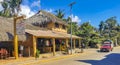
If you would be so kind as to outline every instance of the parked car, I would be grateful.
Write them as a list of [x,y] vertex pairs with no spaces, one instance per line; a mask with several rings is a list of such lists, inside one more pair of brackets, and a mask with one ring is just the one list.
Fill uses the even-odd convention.
[[113,43],[110,41],[107,41],[103,42],[103,43],[100,49],[101,52],[109,52],[113,50]]

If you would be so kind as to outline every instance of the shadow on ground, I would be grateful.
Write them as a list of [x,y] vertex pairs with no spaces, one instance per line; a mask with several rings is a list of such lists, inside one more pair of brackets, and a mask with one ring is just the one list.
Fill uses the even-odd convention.
[[77,60],[75,61],[83,62],[93,65],[120,65],[120,54],[116,53],[111,53],[113,54],[106,55],[104,59],[100,60]]

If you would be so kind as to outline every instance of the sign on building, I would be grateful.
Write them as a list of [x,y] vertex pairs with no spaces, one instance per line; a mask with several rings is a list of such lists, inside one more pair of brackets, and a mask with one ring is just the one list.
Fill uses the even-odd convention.
[[16,23],[16,34],[19,35],[24,35],[25,33],[25,23],[21,20],[17,22]]

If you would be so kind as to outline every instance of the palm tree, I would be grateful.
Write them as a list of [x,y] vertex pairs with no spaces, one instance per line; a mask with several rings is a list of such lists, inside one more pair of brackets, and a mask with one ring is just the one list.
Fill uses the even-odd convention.
[[18,13],[21,9],[20,10],[20,5],[22,2],[22,0],[11,0],[9,1],[11,12],[11,14],[14,15]]
[[102,35],[102,31],[104,30],[104,25],[105,25],[103,21],[101,21],[99,27],[100,35]]
[[3,0],[2,5],[3,9],[0,13],[1,13],[1,16],[9,17],[13,16],[19,12],[20,10],[20,5],[22,2],[22,0]]
[[61,19],[65,18],[64,17],[64,15],[63,10],[59,9],[54,12],[56,12],[56,16]]
[[1,2],[3,9],[1,12],[1,16],[9,16],[10,11],[9,13],[9,7],[8,9],[9,3],[5,0],[2,2]]
[[100,35],[102,32],[102,37],[104,37],[104,39],[110,39],[114,41],[116,45],[116,41],[118,37],[118,33],[119,27],[118,29],[116,17],[112,17],[108,18],[104,23],[102,20],[99,26]]

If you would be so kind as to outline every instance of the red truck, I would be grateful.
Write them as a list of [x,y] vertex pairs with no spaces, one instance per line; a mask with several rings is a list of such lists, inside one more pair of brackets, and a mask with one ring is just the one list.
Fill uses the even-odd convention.
[[113,50],[113,45],[112,41],[104,41],[100,49],[101,52],[109,52]]

